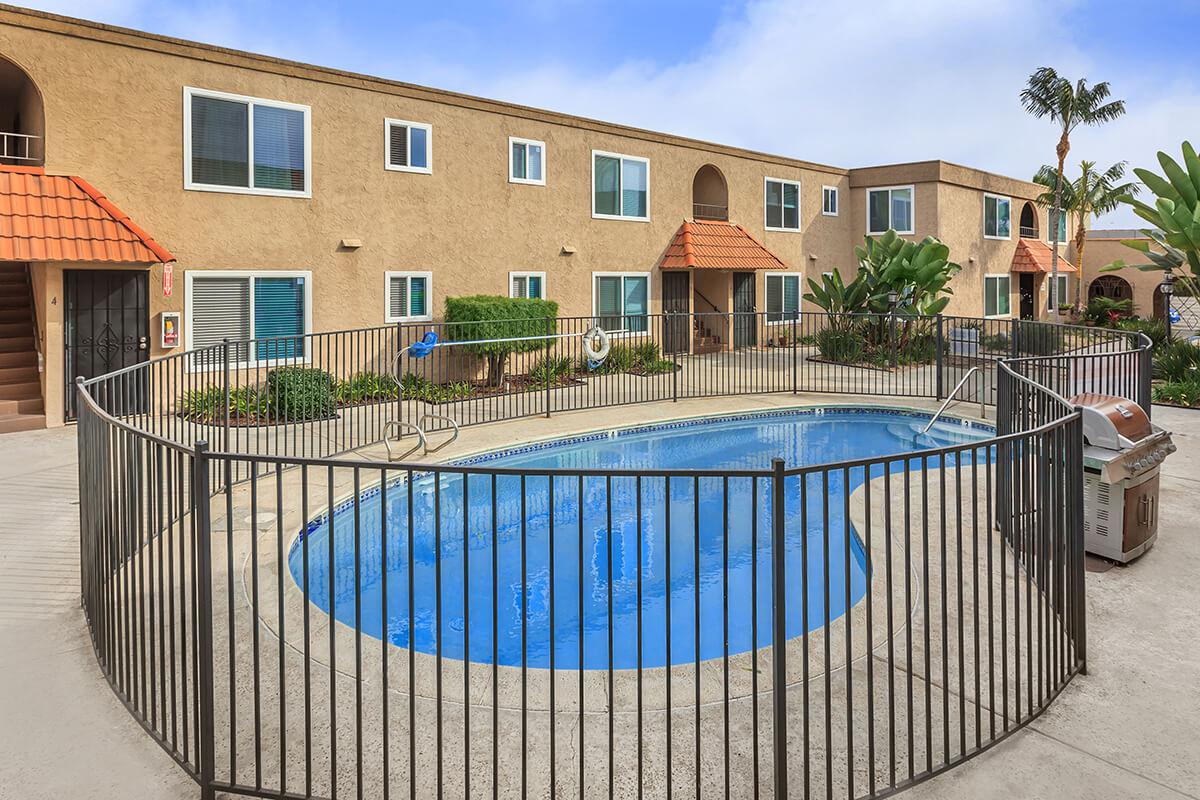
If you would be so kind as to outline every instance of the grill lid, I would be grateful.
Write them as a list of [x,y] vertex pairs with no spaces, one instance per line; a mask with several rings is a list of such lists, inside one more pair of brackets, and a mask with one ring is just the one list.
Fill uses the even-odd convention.
[[1089,393],[1083,393],[1070,398],[1070,402],[1082,408],[1083,429],[1085,441],[1092,446],[1119,451],[1131,448],[1154,432],[1151,422],[1144,411],[1137,403],[1122,397]]

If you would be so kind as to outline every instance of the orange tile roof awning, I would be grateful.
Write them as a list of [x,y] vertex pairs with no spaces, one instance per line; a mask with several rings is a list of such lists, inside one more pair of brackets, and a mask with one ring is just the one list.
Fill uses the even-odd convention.
[[[1020,238],[1018,242],[1011,266],[1010,271],[1021,273],[1052,273],[1052,251],[1048,244],[1039,240]],[[1074,273],[1077,269],[1060,254],[1058,261],[1058,272],[1063,273]]]
[[59,261],[146,264],[176,261],[175,257],[82,177],[46,175],[41,167],[0,166],[0,261]]
[[683,222],[659,263],[661,269],[713,269],[730,270],[787,269],[786,265],[740,226],[725,221]]

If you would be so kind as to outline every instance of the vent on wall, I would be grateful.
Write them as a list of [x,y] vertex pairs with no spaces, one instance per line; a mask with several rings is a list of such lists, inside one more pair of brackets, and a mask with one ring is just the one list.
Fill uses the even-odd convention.
[[1084,531],[1085,535],[1093,533],[1100,536],[1108,536],[1110,531],[1111,503],[1111,484],[1101,480],[1099,476],[1091,473],[1086,473],[1084,481],[1085,501]]

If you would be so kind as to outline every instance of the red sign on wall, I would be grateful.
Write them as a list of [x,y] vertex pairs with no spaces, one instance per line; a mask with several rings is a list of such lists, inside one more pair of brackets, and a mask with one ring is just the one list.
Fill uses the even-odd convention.
[[173,262],[167,262],[163,268],[162,289],[164,297],[171,297],[173,288]]

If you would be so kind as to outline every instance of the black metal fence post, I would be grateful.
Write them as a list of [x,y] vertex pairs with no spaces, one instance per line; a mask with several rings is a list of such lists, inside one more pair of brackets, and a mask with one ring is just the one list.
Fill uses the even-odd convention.
[[1139,372],[1138,401],[1149,419],[1151,417],[1152,407],[1153,348],[1152,343],[1148,342],[1140,343],[1138,359],[1139,365]]
[[944,351],[945,347],[944,332],[944,320],[943,315],[938,313],[936,319],[936,399],[941,400],[944,396],[945,392],[944,383]]
[[1082,453],[1084,446],[1082,408],[1076,407],[1077,418],[1071,422],[1068,429],[1070,442],[1071,456],[1068,460],[1070,474],[1066,476],[1071,492],[1071,522],[1066,533],[1070,538],[1071,545],[1078,553],[1075,579],[1076,595],[1073,599],[1074,606],[1076,655],[1080,665],[1080,674],[1087,675],[1086,577],[1086,558],[1084,538],[1084,474]]
[[[230,341],[227,336],[222,343],[223,387],[222,434],[222,450],[226,453],[231,453],[231,425],[230,421],[231,405],[231,376],[230,353]],[[225,459],[224,484],[224,490],[227,494],[231,491],[232,481],[232,465],[230,459]]]
[[191,486],[191,499],[196,534],[195,577],[197,584],[193,589],[197,602],[198,687],[199,740],[197,744],[199,782],[202,800],[212,800],[215,796],[214,784],[215,772],[214,696],[212,571],[211,554],[210,484],[209,471],[211,462],[208,443],[200,440],[196,443],[192,463]]
[[777,458],[772,460],[772,575],[773,581],[772,604],[773,629],[772,634],[772,668],[774,797],[783,798],[788,797],[787,731],[786,676],[786,606],[785,539],[785,465],[782,459]]

